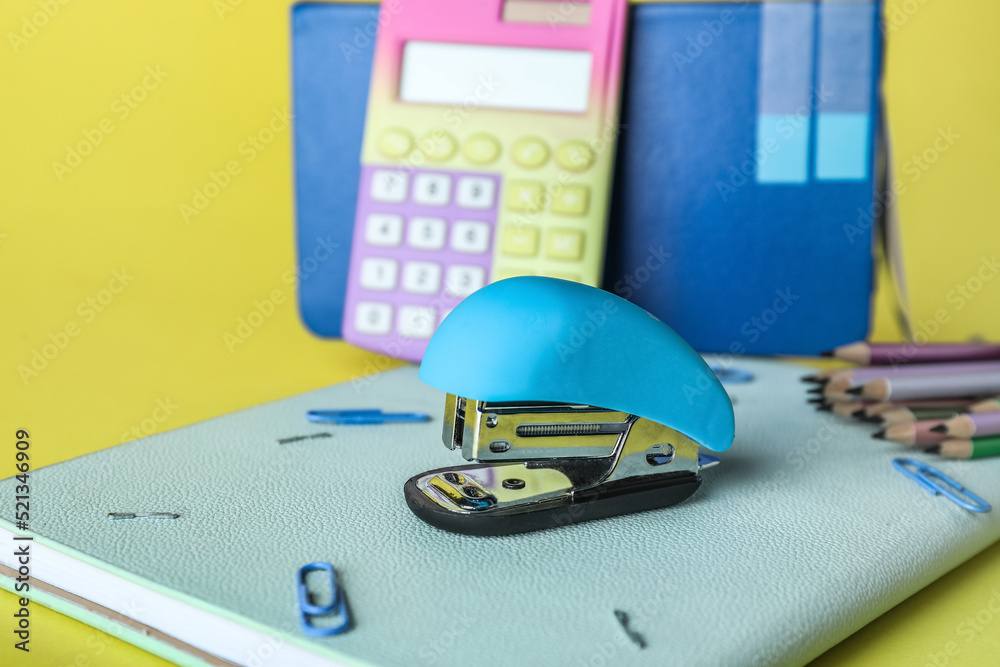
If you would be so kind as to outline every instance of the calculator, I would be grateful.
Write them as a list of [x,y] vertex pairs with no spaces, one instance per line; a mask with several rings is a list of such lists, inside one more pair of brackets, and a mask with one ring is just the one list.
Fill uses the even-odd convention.
[[490,282],[517,275],[544,275],[599,286],[602,276],[609,198],[617,135],[622,52],[627,0],[556,2],[549,0],[386,0],[380,10],[362,147],[361,170],[342,327],[343,337],[351,343],[396,358],[419,361],[434,330],[460,300]]

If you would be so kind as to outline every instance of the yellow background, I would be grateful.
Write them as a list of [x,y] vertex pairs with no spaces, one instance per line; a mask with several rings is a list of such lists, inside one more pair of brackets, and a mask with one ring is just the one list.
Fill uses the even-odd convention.
[[[35,468],[113,445],[138,433],[172,429],[236,409],[340,381],[364,371],[374,357],[336,342],[319,341],[304,331],[297,317],[294,289],[283,277],[295,266],[290,136],[287,126],[248,163],[239,146],[289,106],[289,27],[287,2],[161,0],[48,3],[59,10],[22,45],[9,42],[41,7],[39,0],[5,0],[0,6],[0,121],[0,428],[0,438],[12,445],[15,428],[30,428]],[[935,339],[1000,338],[1000,281],[989,282],[959,310],[948,293],[968,281],[1000,244],[996,156],[1000,154],[1000,39],[1000,5],[986,0],[892,0],[886,87],[896,144],[896,164],[907,187],[900,199],[914,317],[926,321],[943,308],[948,320]],[[1000,620],[967,645],[956,634],[956,624],[985,605],[993,588],[1000,588],[1000,544],[885,615],[819,660],[822,665],[922,664],[952,640],[960,641],[961,655],[950,664],[993,664],[1000,653]],[[0,663],[37,665],[150,665],[162,661],[55,613],[36,607],[31,658],[13,650],[9,636],[0,643]],[[241,170],[201,214],[186,222],[178,209],[233,159]],[[59,180],[51,165],[102,122],[114,127],[78,166]],[[275,310],[246,341],[229,349],[225,339],[260,301],[273,298]],[[905,173],[908,160],[933,146],[937,133],[948,128],[960,136],[917,178]],[[69,325],[76,332],[40,372],[24,381],[18,369]],[[148,66],[167,74],[125,118],[115,100],[143,82]],[[880,339],[896,336],[881,295],[875,331]],[[101,292],[121,269],[131,277],[120,293]],[[15,598],[1,593],[0,618],[10,618]],[[110,298],[99,313],[90,313],[86,299]],[[175,406],[166,414],[156,402]]]

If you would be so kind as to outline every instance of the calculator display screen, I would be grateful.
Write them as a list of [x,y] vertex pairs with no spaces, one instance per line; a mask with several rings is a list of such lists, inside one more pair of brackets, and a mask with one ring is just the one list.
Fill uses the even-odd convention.
[[404,48],[398,99],[405,102],[571,113],[587,112],[592,66],[592,53],[585,51],[409,41]]

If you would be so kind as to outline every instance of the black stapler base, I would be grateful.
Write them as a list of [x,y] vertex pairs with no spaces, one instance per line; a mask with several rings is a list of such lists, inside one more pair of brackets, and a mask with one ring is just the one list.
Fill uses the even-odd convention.
[[687,471],[681,471],[610,483],[525,506],[505,508],[499,507],[479,512],[462,512],[446,509],[429,498],[417,485],[418,479],[434,474],[457,473],[479,467],[472,465],[440,469],[412,477],[404,484],[404,494],[407,505],[416,516],[431,525],[450,532],[478,536],[501,536],[557,527],[619,515],[666,507],[680,503],[693,494],[701,484],[701,475]]

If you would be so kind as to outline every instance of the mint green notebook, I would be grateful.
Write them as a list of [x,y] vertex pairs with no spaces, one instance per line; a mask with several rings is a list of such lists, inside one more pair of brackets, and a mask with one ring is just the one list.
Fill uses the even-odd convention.
[[[801,368],[777,362],[738,360],[757,379],[727,387],[736,401],[737,439],[720,464],[703,472],[704,483],[694,497],[674,507],[533,533],[487,538],[450,534],[421,523],[404,504],[402,485],[413,474],[463,461],[440,443],[443,395],[418,381],[415,368],[407,367],[257,407],[105,450],[31,473],[31,533],[14,529],[11,502],[0,508],[0,585],[12,590],[14,534],[31,534],[37,600],[183,664],[294,665],[754,665],[802,664],[1000,538],[1000,511],[975,515],[925,491],[890,466],[903,448],[869,438],[873,428],[816,411],[806,404]],[[334,564],[353,615],[354,626],[343,635],[314,639],[299,631],[295,579],[298,568],[316,560]],[[338,426],[307,423],[307,409],[354,407],[429,412],[435,420],[424,424]],[[1000,503],[1000,459],[953,463],[917,453],[995,505]],[[111,511],[178,512],[177,520],[108,520]],[[278,439],[323,432],[331,435],[279,444]],[[13,498],[15,480],[0,481],[3,497]],[[627,613],[633,638],[624,631],[615,610]]]

